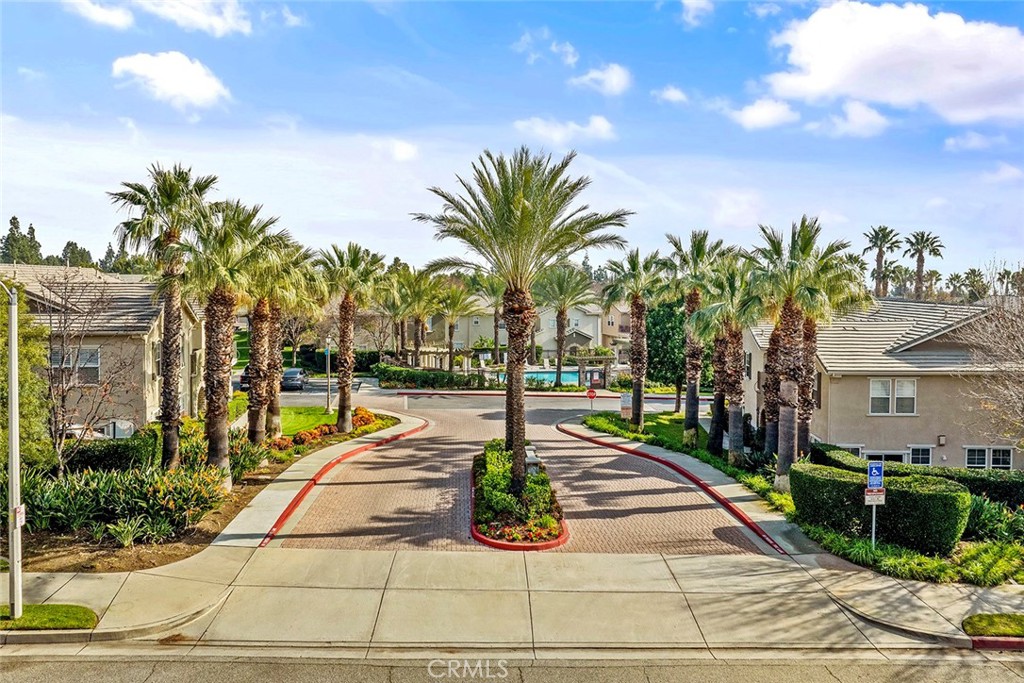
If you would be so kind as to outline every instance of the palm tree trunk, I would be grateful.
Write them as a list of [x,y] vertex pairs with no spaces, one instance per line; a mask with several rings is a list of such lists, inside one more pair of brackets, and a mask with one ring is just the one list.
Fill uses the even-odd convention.
[[803,371],[799,382],[798,429],[798,453],[809,453],[810,443],[810,425],[815,407],[814,392],[816,377],[816,338],[817,332],[816,321],[807,315],[803,320],[802,333],[802,353]]
[[798,392],[797,383],[790,379],[783,379],[780,384],[779,419],[778,435],[779,447],[775,484],[775,488],[780,491],[788,491],[789,472],[794,461],[797,447],[797,412]]
[[566,338],[567,318],[567,311],[563,310],[556,310],[556,376],[554,384],[555,387],[562,387],[562,381],[561,381]]
[[233,354],[233,327],[237,297],[230,291],[219,288],[211,292],[205,311],[206,317],[204,323],[206,342],[206,352],[204,364],[204,377],[206,410],[205,417],[205,433],[207,440],[207,463],[221,469],[224,473],[224,488],[229,491],[232,485],[229,451],[228,404],[231,386],[230,376]]
[[772,454],[778,454],[779,391],[781,374],[780,359],[780,347],[782,343],[781,330],[777,324],[771,333],[765,356],[765,367],[762,382],[762,389],[764,404],[765,434],[765,453]]
[[883,273],[884,263],[884,257],[885,253],[884,249],[879,248],[876,254],[875,287],[875,297],[883,297],[883,291],[884,271]]
[[714,341],[712,360],[712,366],[714,374],[714,393],[711,425],[707,447],[708,451],[715,455],[721,455],[723,451],[723,441],[727,418],[725,414],[725,402],[724,383],[726,375],[727,349],[727,340],[724,334],[719,334]]
[[632,373],[632,390],[633,394],[631,424],[636,431],[643,431],[644,425],[644,391],[648,360],[647,349],[646,318],[647,306],[645,301],[639,297],[633,297],[631,304],[631,341],[630,358]]
[[498,364],[500,361],[500,349],[499,334],[500,330],[499,325],[502,313],[501,306],[495,306],[493,314],[494,354],[492,365]]
[[281,421],[280,388],[283,375],[283,329],[282,325],[283,311],[282,307],[278,302],[271,305],[268,345],[269,352],[268,363],[268,392],[269,396],[266,420],[266,434],[272,439],[281,436]]
[[531,365],[537,365],[538,361],[537,357],[536,344],[536,324],[531,328],[530,335],[530,348],[529,353],[530,361]]
[[400,355],[402,366],[407,363],[406,353],[407,345],[407,331],[408,323],[407,319],[403,319],[400,324]]
[[723,381],[723,389],[729,402],[728,416],[729,448],[728,460],[731,465],[740,466],[745,458],[743,432],[744,434],[743,405],[744,396],[743,381],[745,368],[742,329],[737,325],[730,325],[727,331],[725,374]]
[[789,470],[797,455],[797,428],[798,384],[803,373],[802,333],[803,314],[793,298],[787,296],[783,303],[778,326],[782,343],[779,349],[780,383],[779,396],[779,437],[776,485],[785,488],[788,484],[788,476]]
[[454,372],[454,340],[455,322],[449,322],[448,327],[448,368],[450,372]]
[[249,371],[250,382],[248,414],[248,440],[254,444],[262,443],[266,436],[266,413],[269,400],[268,383],[268,370],[270,307],[268,298],[261,298],[255,303],[250,316],[250,348]]
[[685,381],[685,376],[677,376],[675,379],[675,400],[674,411],[676,414],[680,413],[682,406],[682,394]]
[[179,429],[181,421],[181,410],[180,391],[181,373],[182,313],[180,275],[182,268],[180,262],[169,266],[165,273],[168,278],[163,307],[164,314],[161,347],[161,372],[162,378],[160,419],[162,427],[162,461],[165,469],[174,469],[180,465],[179,438]]
[[521,498],[525,488],[526,477],[525,466],[526,453],[525,449],[526,431],[525,400],[525,368],[529,333],[536,319],[535,307],[529,291],[508,287],[505,292],[503,309],[508,337],[506,371],[506,449],[512,452],[511,484],[510,493],[517,498]]
[[[699,425],[699,385],[703,361],[703,347],[698,338],[687,328],[685,341],[687,390],[686,397],[686,410],[683,429],[687,432],[696,432]],[[687,320],[701,307],[701,295],[699,290],[693,288],[685,297],[685,308]]]
[[413,342],[414,346],[413,353],[413,367],[418,368],[420,367],[420,355],[423,337],[422,332],[424,324],[423,320],[415,316],[413,319],[414,328],[413,333]]
[[917,255],[916,263],[915,286],[915,298],[919,300],[923,299],[923,289],[924,273],[925,259],[924,252],[920,251]]
[[356,311],[355,300],[350,296],[344,296],[339,304],[338,315],[339,325],[337,361],[338,365],[337,373],[338,391],[338,414],[336,425],[339,432],[347,433],[352,431],[352,406],[351,389],[354,367],[354,322]]

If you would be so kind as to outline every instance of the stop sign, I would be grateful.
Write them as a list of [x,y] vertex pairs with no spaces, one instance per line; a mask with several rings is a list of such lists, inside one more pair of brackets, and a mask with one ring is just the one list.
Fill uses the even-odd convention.
[[591,388],[586,393],[587,398],[591,400],[593,400],[596,396],[597,395],[595,390]]

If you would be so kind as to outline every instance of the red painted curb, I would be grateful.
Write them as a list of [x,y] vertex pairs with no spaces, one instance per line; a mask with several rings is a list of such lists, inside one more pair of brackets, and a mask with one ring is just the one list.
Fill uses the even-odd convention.
[[971,637],[973,649],[1008,650],[1024,650],[1024,638],[1019,637],[999,636],[980,636],[976,637]]
[[599,439],[572,431],[565,427],[563,423],[558,423],[557,430],[576,438],[656,462],[676,472],[699,487],[710,497],[725,508],[729,513],[746,526],[763,541],[783,556],[789,554],[755,522],[733,503],[686,469],[668,460],[631,448],[603,441]]
[[471,476],[471,506],[470,529],[472,538],[481,544],[501,550],[522,551],[540,551],[555,548],[565,544],[569,539],[569,528],[564,516],[560,521],[561,533],[554,539],[538,543],[509,542],[490,538],[478,532],[473,521],[475,509],[475,477]]
[[[398,390],[395,395],[403,396],[505,396],[505,391],[436,391]],[[550,398],[554,397],[563,398],[586,399],[585,392],[526,392],[525,397]],[[644,400],[674,400],[674,395],[645,395]],[[594,400],[606,399],[604,400],[618,399],[621,394],[599,394]],[[711,403],[710,399],[701,399],[701,403]]]
[[423,424],[408,431],[393,435],[378,442],[366,444],[333,459],[321,467],[303,486],[274,523],[258,547],[263,548],[272,540],[299,506],[312,488],[332,469],[341,462],[372,449],[418,433],[424,430],[430,425],[425,420]]

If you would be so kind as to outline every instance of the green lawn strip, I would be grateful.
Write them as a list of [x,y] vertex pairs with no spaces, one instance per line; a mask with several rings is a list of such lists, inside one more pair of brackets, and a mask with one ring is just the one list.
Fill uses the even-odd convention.
[[337,420],[337,413],[326,414],[324,407],[281,407],[282,433],[287,436],[293,436],[300,431],[312,429],[324,424],[334,424]]
[[234,337],[237,359],[234,368],[237,369],[244,368],[249,360],[249,331],[236,331]]
[[1014,613],[1012,614],[974,614],[964,619],[962,624],[965,632],[971,636],[995,636],[1024,637],[1024,614]]
[[95,627],[98,621],[97,615],[90,609],[83,606],[63,604],[46,604],[42,605],[24,605],[22,617],[13,621],[8,618],[10,613],[9,605],[0,605],[0,630],[42,630],[65,629],[91,629]]

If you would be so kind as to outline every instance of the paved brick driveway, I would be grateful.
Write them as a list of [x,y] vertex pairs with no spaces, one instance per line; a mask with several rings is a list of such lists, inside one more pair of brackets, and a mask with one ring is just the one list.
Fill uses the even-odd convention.
[[[360,396],[357,403],[412,413],[433,421],[434,426],[420,434],[374,450],[336,468],[300,521],[282,540],[285,547],[330,549],[405,550],[489,550],[469,538],[469,465],[486,440],[504,435],[501,399],[411,399],[407,409],[400,398]],[[556,431],[551,424],[581,411],[560,398],[531,401],[528,436],[547,466],[570,527],[571,540],[557,552],[701,554],[757,553],[757,547],[737,522],[691,484],[655,463],[577,440]]]

